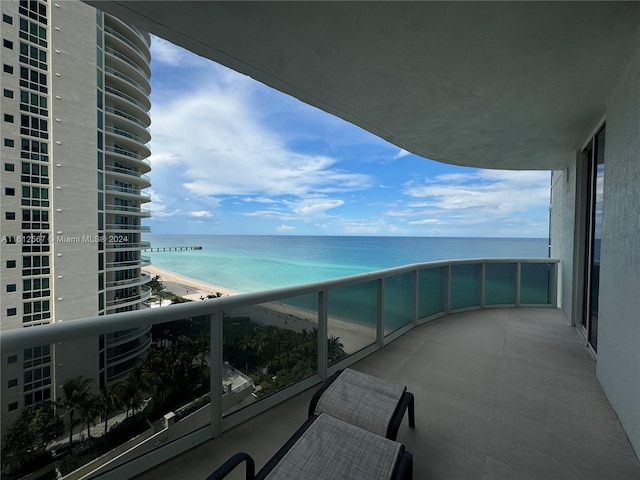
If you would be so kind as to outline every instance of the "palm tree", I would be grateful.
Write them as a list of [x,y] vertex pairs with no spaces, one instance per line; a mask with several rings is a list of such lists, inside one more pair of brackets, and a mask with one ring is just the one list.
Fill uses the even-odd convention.
[[328,345],[327,343],[328,351],[328,355],[327,353],[329,363],[333,363],[346,355],[343,344],[338,337],[332,335],[328,337]]
[[63,408],[65,413],[69,418],[69,445],[72,445],[73,428],[77,424],[77,420],[74,421],[74,415],[76,411],[87,398],[90,394],[90,389],[93,383],[93,380],[81,376],[67,380],[62,386],[63,398],[58,400],[57,404]]
[[117,382],[117,383],[105,385],[101,392],[100,401],[100,408],[101,412],[104,416],[104,435],[106,435],[108,430],[108,417],[111,412],[122,409],[125,405],[123,400],[124,386],[124,382]]
[[129,417],[129,410],[131,410],[133,415],[136,409],[140,408],[144,402],[144,395],[150,387],[150,377],[148,371],[144,368],[142,364],[140,364],[134,368],[125,381],[119,384],[119,388],[121,391],[121,395],[124,400],[126,408],[126,416]]
[[90,427],[96,424],[95,418],[101,414],[100,401],[100,397],[92,392],[88,392],[79,403],[78,408],[80,415],[80,419],[87,428],[87,437],[90,443],[91,441]]

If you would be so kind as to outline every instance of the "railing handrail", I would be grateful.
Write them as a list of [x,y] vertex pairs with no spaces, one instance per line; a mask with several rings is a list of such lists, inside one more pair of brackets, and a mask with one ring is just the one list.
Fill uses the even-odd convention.
[[141,191],[140,189],[136,189],[114,185],[108,185],[103,188],[107,191],[113,191],[141,196],[146,198],[150,198],[150,193]]
[[111,47],[105,46],[104,51],[118,58],[132,67],[140,73],[147,80],[149,80],[149,76],[140,65],[130,59],[125,55]]
[[105,126],[105,131],[129,138],[136,141],[148,149],[150,148],[147,142],[145,142],[143,138],[125,131],[121,129],[109,126]]
[[139,154],[130,151],[123,148],[118,148],[108,145],[104,147],[105,151],[114,153],[122,155],[127,157],[132,158],[147,165],[151,165],[150,164],[149,160]]
[[148,113],[149,107],[138,100],[132,97],[131,96],[120,91],[115,88],[108,85],[104,86],[105,91],[115,95],[126,100],[134,105],[138,107],[146,113]]
[[139,54],[148,62],[152,61],[148,52],[144,52],[141,48],[125,36],[110,26],[106,25],[104,27],[105,32],[109,33],[119,39],[125,43],[133,49]]
[[148,127],[143,121],[132,115],[128,113],[110,106],[105,106],[105,111],[126,119],[140,126],[144,129],[148,131]]
[[137,225],[127,224],[107,224],[105,227],[106,230],[131,230],[150,231],[150,226]]
[[150,87],[147,87],[136,80],[114,68],[109,66],[105,66],[105,72],[109,73],[115,76],[124,80],[133,86],[142,91],[148,96],[151,92]]
[[[331,289],[382,279],[404,273],[447,266],[500,263],[524,264],[529,263],[557,264],[561,261],[554,259],[526,259],[478,258],[418,263],[344,277],[316,282],[250,293],[246,293],[195,302],[181,303],[168,308],[152,309],[118,313],[44,325],[35,328],[10,330],[0,333],[0,346],[7,351],[17,351],[31,345],[46,344],[98,335],[107,332],[151,325],[206,315],[214,315],[218,313],[248,306],[278,301],[313,293],[325,292]],[[134,248],[150,242],[143,242],[139,244],[106,245],[111,248]]]

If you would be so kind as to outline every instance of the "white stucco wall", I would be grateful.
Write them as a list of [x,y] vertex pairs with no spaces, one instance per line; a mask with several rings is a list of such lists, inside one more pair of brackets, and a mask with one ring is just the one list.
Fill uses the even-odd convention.
[[616,411],[636,452],[640,457],[640,50],[611,96],[607,108],[602,246],[601,253],[599,320],[597,374],[609,400]]
[[553,172],[550,218],[551,258],[560,259],[560,274],[559,305],[569,322],[572,317],[572,280],[574,263],[573,258],[573,240],[575,225],[575,216],[576,168],[574,159],[568,159],[567,169]]
[[[96,42],[96,14],[94,8],[80,2],[59,2],[51,6],[51,83],[53,94],[51,100],[52,159],[51,163],[52,233],[54,238],[52,259],[54,276],[53,303],[55,322],[61,322],[98,315],[98,244],[82,238],[97,235],[97,169]],[[60,386],[65,380],[82,375],[95,380],[94,389],[98,387],[98,338],[92,338],[55,344],[55,373],[58,390],[55,395],[60,396]]]

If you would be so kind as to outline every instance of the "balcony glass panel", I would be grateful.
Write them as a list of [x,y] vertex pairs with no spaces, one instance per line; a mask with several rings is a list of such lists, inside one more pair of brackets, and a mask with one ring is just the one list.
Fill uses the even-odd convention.
[[376,339],[377,303],[377,281],[370,281],[363,283],[340,287],[329,290],[328,295],[328,337],[329,341],[328,352],[329,365],[335,363],[339,360],[360,350],[374,343]]
[[553,270],[553,266],[546,263],[523,263],[521,266],[521,293],[520,304],[550,304],[550,294],[551,274]]
[[515,304],[516,300],[516,291],[515,287],[516,281],[516,263],[489,263],[485,265],[485,305],[496,305]]
[[223,327],[223,361],[223,415],[227,415],[268,395],[283,389],[317,372],[318,347],[317,326],[317,295],[306,295],[282,300],[278,302],[265,303],[236,309],[225,313]]
[[435,268],[420,270],[418,279],[419,283],[418,308],[418,318],[424,318],[444,311],[446,307],[446,293],[445,282],[446,278],[444,266]]
[[[16,386],[7,393],[16,404],[16,420],[5,428],[33,429],[33,447],[24,446],[15,464],[21,476],[42,468],[59,469],[63,476],[81,467],[83,476],[105,464],[103,454],[117,448],[123,451],[134,445],[143,451],[161,445],[153,435],[162,432],[164,441],[169,442],[210,424],[210,408],[189,416],[202,406],[202,396],[207,398],[210,390],[209,360],[209,317],[200,317],[115,332],[106,332],[89,337],[59,342],[48,345],[33,345],[16,352],[16,363],[2,362],[2,378],[17,378]],[[29,423],[28,419],[40,412],[46,416],[46,423]],[[67,455],[52,457],[51,451],[66,450],[71,442],[72,451]],[[171,421],[164,418],[173,411]],[[75,427],[70,430],[71,418]],[[55,410],[52,402],[59,402]],[[130,453],[128,460],[137,455]],[[54,391],[54,377],[57,385]]]
[[406,273],[385,278],[384,301],[384,325],[385,333],[390,333],[412,322],[413,288],[413,272]]
[[475,306],[479,305],[480,277],[481,268],[480,264],[468,264],[464,265],[453,265],[451,268],[451,309],[455,309]]

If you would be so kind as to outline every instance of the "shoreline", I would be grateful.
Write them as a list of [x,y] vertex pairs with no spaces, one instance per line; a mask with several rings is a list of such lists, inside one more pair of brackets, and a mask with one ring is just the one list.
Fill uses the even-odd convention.
[[223,296],[237,295],[242,292],[188,277],[179,274],[153,265],[142,267],[142,270],[150,274],[152,278],[158,276],[168,292],[174,293],[174,294],[191,300],[198,301],[202,297],[207,297],[207,295],[215,295],[220,292]]
[[[296,331],[309,330],[318,326],[316,312],[307,310],[277,302],[270,302],[237,309],[233,314],[238,315],[246,314],[258,323]],[[210,294],[214,295],[219,292],[224,296],[238,295],[242,292],[206,282],[201,281],[152,265],[141,268],[153,277],[159,276],[166,290],[179,296],[195,301],[200,301],[200,297],[205,297]],[[353,353],[375,342],[375,331],[372,331],[371,326],[334,317],[329,317],[328,334],[339,337],[347,354]]]

